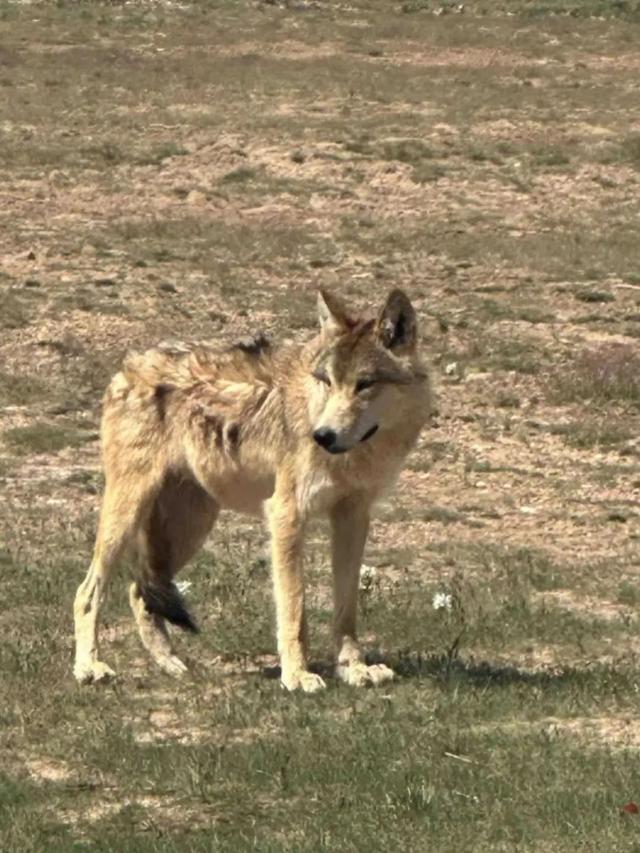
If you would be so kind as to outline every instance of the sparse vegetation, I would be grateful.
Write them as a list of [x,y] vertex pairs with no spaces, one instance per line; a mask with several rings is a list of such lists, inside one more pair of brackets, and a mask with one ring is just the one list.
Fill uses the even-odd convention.
[[592,290],[581,290],[576,293],[576,298],[581,301],[587,303],[606,303],[615,301],[615,296],[611,293],[607,291]]
[[553,434],[563,436],[569,445],[579,449],[588,450],[596,448],[607,450],[616,449],[621,450],[626,443],[635,437],[634,426],[625,419],[611,419],[604,417],[593,417],[587,416],[576,420],[552,426],[551,430]]
[[597,405],[613,402],[626,402],[636,406],[640,406],[640,352],[635,344],[610,343],[591,349],[586,349],[576,355],[570,364],[559,367],[550,380],[550,387],[553,398],[560,402],[586,401]]
[[[28,853],[80,851],[407,851],[624,851],[637,847],[638,817],[619,808],[639,796],[637,518],[640,412],[638,218],[637,45],[640,38],[638,0],[480,0],[470,4],[424,0],[291,4],[195,0],[185,3],[60,3],[0,3],[0,183],[3,248],[0,287],[0,573],[3,597],[0,652],[0,849]],[[90,557],[102,480],[96,439],[100,396],[125,352],[166,339],[239,338],[259,330],[291,337],[310,333],[320,283],[371,306],[393,285],[411,291],[433,359],[438,410],[393,494],[374,519],[363,579],[362,633],[372,656],[389,661],[399,678],[381,692],[348,690],[331,680],[331,587],[325,527],[309,530],[308,588],[313,661],[331,684],[321,697],[286,695],[279,688],[265,531],[238,516],[225,520],[191,570],[189,598],[203,631],[196,639],[176,638],[193,671],[180,685],[155,671],[140,649],[122,583],[108,605],[103,655],[122,676],[102,689],[78,689],[71,678],[71,606]]]
[[23,375],[18,375],[6,372],[0,372],[0,405],[24,405],[46,398],[49,390],[42,377],[27,374]]
[[77,446],[85,441],[97,438],[96,433],[84,431],[71,424],[61,424],[44,421],[37,421],[24,426],[7,429],[3,436],[4,440],[15,453],[22,455],[45,453],[54,453],[66,447]]

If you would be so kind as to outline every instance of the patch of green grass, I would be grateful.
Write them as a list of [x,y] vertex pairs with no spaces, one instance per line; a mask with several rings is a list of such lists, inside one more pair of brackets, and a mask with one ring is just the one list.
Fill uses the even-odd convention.
[[206,269],[216,286],[238,289],[248,305],[252,304],[252,297],[248,292],[246,276],[237,272],[244,265],[250,263],[258,270],[290,269],[306,262],[323,242],[312,229],[301,226],[270,226],[264,223],[248,224],[225,223],[217,219],[213,222],[205,215],[190,215],[178,218],[149,217],[132,219],[120,219],[101,233],[91,238],[112,250],[118,249],[134,255],[139,259],[150,258],[154,261],[170,264],[180,262],[198,269]]
[[605,464],[599,461],[597,466],[590,472],[590,476],[595,483],[606,486],[615,486],[623,478],[637,473],[640,474],[640,466],[631,466],[627,464]]
[[374,138],[371,134],[367,133],[347,140],[343,143],[346,150],[369,158],[386,160],[410,164],[413,168],[412,179],[418,183],[423,183],[436,180],[446,174],[446,168],[435,158],[442,158],[443,152],[438,151],[430,144],[418,138]]
[[541,352],[536,342],[523,337],[512,338],[488,334],[478,336],[478,338],[471,347],[467,356],[469,364],[482,371],[509,371],[529,375],[536,375],[547,360],[546,352]]
[[465,514],[458,511],[447,507],[437,506],[434,505],[425,509],[421,514],[421,518],[425,523],[434,522],[442,523],[446,525],[448,524],[465,521]]
[[419,139],[406,138],[408,139],[396,139],[382,140],[378,142],[379,150],[379,155],[386,160],[393,160],[401,162],[413,164],[420,161],[433,158],[437,154],[432,146]]
[[32,301],[12,290],[5,290],[1,296],[1,303],[0,326],[5,329],[10,330],[22,328],[28,325],[32,317]]
[[485,298],[479,301],[473,310],[473,315],[481,322],[496,322],[504,320],[524,321],[532,324],[547,323],[553,322],[554,318],[553,314],[543,307],[536,305],[510,301],[506,299],[501,300]]
[[500,390],[496,396],[496,407],[507,409],[518,409],[522,404],[522,398],[517,394],[507,390]]
[[35,401],[45,399],[50,392],[50,388],[40,376],[11,373],[4,371],[0,371],[0,405],[27,405]]
[[134,160],[137,164],[144,165],[160,165],[165,160],[173,157],[184,156],[190,152],[185,147],[179,143],[172,141],[165,141],[157,144],[145,150],[136,153]]
[[599,161],[608,164],[620,162],[631,166],[636,169],[640,169],[640,134],[636,133],[632,133],[627,135],[620,141],[616,143],[611,143],[602,148],[599,154]]
[[76,146],[53,139],[25,146],[10,138],[4,140],[0,149],[5,157],[11,158],[15,168],[44,168],[64,170],[56,178],[60,185],[71,185],[78,170],[87,169],[107,170],[127,163],[142,166],[154,165],[159,166],[168,158],[188,154],[187,149],[175,142],[160,142],[150,146],[146,144],[127,146],[117,141],[106,139],[91,144]]
[[607,291],[593,290],[590,289],[586,290],[581,290],[576,292],[575,296],[577,300],[587,303],[609,303],[615,301],[615,296],[611,293]]
[[116,166],[128,161],[137,165],[161,165],[164,160],[172,157],[185,155],[189,152],[181,144],[171,141],[159,142],[151,146],[126,150],[116,142],[105,140],[99,143],[82,148],[80,153],[94,163],[106,166]]
[[636,406],[640,405],[640,354],[633,344],[612,343],[581,351],[571,362],[558,367],[548,378],[548,388],[551,398],[556,402],[563,403],[588,401],[598,404],[605,404],[611,402],[625,402]]
[[102,475],[98,475],[95,471],[85,470],[79,470],[74,472],[66,478],[65,483],[77,486],[89,494],[99,494],[103,489],[103,479]]
[[250,167],[239,167],[227,173],[221,179],[222,183],[243,183],[255,180],[258,175],[258,170]]
[[9,428],[3,434],[3,439],[14,452],[19,455],[26,455],[42,453],[54,453],[67,447],[76,447],[97,437],[95,433],[79,428],[72,424],[63,424],[44,421],[37,421],[25,426]]
[[280,177],[270,174],[266,168],[262,167],[240,166],[223,175],[220,181],[220,187],[227,198],[232,190],[239,191],[261,197],[271,197],[284,194],[296,197],[308,197],[312,192],[326,189],[313,181],[302,178]]
[[[50,790],[40,788],[32,782],[24,780],[17,780],[3,773],[0,777],[0,836],[4,849],[25,851],[25,853],[36,853],[44,849],[59,853],[66,849],[72,851],[81,849],[75,842],[68,829],[59,823],[54,815],[47,814],[47,801],[51,794]],[[71,801],[72,796],[66,798]]]
[[584,417],[567,423],[554,425],[551,429],[552,434],[562,436],[569,445],[581,450],[590,450],[596,448],[611,450],[618,449],[636,436],[637,432],[632,423],[624,419],[603,417]]
[[633,583],[629,581],[624,581],[619,584],[617,598],[618,602],[631,606],[636,607],[640,604],[640,587],[637,583]]
[[[366,722],[362,709],[343,721],[311,726],[310,731],[257,748],[201,749],[198,757],[189,748],[170,748],[162,765],[168,769],[170,757],[178,769],[177,786],[189,781],[188,794],[199,799],[204,816],[215,802],[234,820],[212,820],[212,829],[197,828],[178,835],[178,844],[192,850],[235,850],[312,851],[332,848],[338,838],[343,850],[410,850],[417,836],[431,850],[487,851],[525,845],[543,849],[554,838],[554,849],[565,850],[615,839],[622,843],[633,838],[633,827],[620,820],[618,810],[626,788],[638,783],[638,772],[631,753],[620,756],[610,752],[580,748],[568,737],[544,729],[516,732],[499,726],[482,734],[455,733],[451,727],[433,721],[433,711],[440,715],[446,708],[422,709],[416,706],[400,710],[392,701],[387,710],[393,721],[374,713],[370,721],[368,748],[361,748]],[[159,847],[148,847],[140,837],[146,815],[144,809],[128,809],[120,817],[107,820],[90,837],[116,840],[133,827],[134,850],[170,849],[158,829],[150,828]],[[422,718],[431,735],[423,734],[409,751],[402,732],[411,717]],[[153,784],[162,772],[151,749],[146,750]],[[142,750],[134,749],[126,768],[137,776]],[[320,738],[327,746],[315,756],[313,771],[309,772],[308,755]],[[527,779],[514,788],[512,777],[526,763]],[[254,779],[247,789],[233,782],[243,778]],[[241,812],[233,800],[247,796]],[[569,792],[565,787],[568,773],[575,782]],[[179,768],[190,767],[191,777],[187,780]],[[287,839],[281,838],[283,823],[288,824]],[[565,829],[570,815],[571,831]]]
[[430,161],[426,161],[415,165],[412,172],[412,179],[417,183],[421,184],[434,182],[447,175],[447,168],[441,164]]
[[[503,230],[472,227],[470,223],[458,232],[448,234],[443,246],[452,260],[468,259],[506,270],[512,269],[535,270],[542,278],[576,281],[592,281],[596,270],[600,268],[610,275],[625,277],[635,267],[632,262],[635,233],[628,217],[621,217],[614,231],[610,230],[610,224],[593,215],[588,237],[582,224],[572,220],[558,223],[556,228],[546,231],[537,231],[517,236],[505,234]],[[536,318],[543,317],[543,322],[554,320],[554,313],[542,302],[521,299],[518,307],[524,320],[528,319],[525,312]],[[434,223],[424,222],[422,233],[428,234]]]
[[[627,839],[616,810],[637,782],[637,762],[608,747],[562,729],[597,706],[598,715],[630,713],[636,703],[637,671],[631,662],[531,670],[521,668],[509,650],[531,643],[589,654],[613,637],[619,646],[630,627],[556,609],[534,598],[535,592],[563,587],[567,570],[536,549],[444,544],[442,553],[451,569],[436,586],[413,572],[400,583],[389,583],[385,575],[364,594],[362,630],[372,646],[384,647],[399,679],[383,691],[357,691],[329,681],[327,693],[313,697],[284,694],[275,679],[244,665],[275,649],[268,565],[258,556],[262,540],[237,528],[229,539],[222,528],[211,554],[202,555],[192,568],[189,598],[203,631],[189,643],[178,637],[181,654],[189,650],[196,675],[175,685],[149,663],[134,632],[103,637],[102,657],[114,663],[122,676],[114,687],[77,689],[70,681],[69,617],[74,588],[83,575],[81,548],[72,561],[56,558],[66,540],[50,538],[46,557],[10,564],[12,609],[0,660],[12,701],[4,706],[0,748],[7,750],[21,731],[30,758],[65,769],[67,782],[23,783],[23,761],[4,761],[11,787],[7,813],[0,810],[0,838],[7,849],[120,849],[124,836],[129,850],[250,850],[368,849],[410,849],[417,835],[431,850],[491,850],[515,843],[571,851],[580,840]],[[325,540],[309,548],[308,583],[313,657],[326,672],[330,648]],[[124,596],[125,582],[121,578],[105,615],[107,627],[133,625]],[[443,586],[455,595],[456,610],[434,611],[431,596]],[[396,558],[410,565],[417,552],[408,549]],[[570,837],[560,831],[567,818],[573,827]],[[517,772],[526,757],[527,775]]]
[[108,140],[104,140],[99,143],[87,146],[82,149],[82,153],[94,160],[105,165],[119,165],[127,159],[126,154],[117,143]]

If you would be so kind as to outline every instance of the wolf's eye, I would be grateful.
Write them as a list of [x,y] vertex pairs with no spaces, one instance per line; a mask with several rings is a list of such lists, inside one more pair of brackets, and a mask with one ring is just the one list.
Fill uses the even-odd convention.
[[362,378],[357,381],[355,387],[356,393],[360,393],[360,392],[370,388],[375,384],[376,380],[372,378]]
[[323,371],[313,372],[313,377],[318,381],[328,386],[332,385],[329,376]]

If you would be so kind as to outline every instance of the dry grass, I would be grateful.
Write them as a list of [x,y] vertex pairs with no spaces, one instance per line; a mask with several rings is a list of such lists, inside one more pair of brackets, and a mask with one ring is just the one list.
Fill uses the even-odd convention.
[[615,342],[602,344],[596,348],[587,349],[577,354],[571,363],[558,369],[553,379],[552,388],[554,401],[561,403],[582,402],[595,405],[605,405],[611,403],[628,403],[637,408],[640,403],[640,353],[636,344]]
[[[636,843],[635,817],[620,818],[618,807],[639,794],[637,739],[628,732],[637,702],[640,301],[637,87],[638,3],[559,0],[481,0],[471,8],[443,2],[259,3],[201,0],[188,4],[41,3],[0,5],[0,225],[6,238],[0,250],[0,563],[6,606],[0,614],[3,698],[0,704],[0,847],[20,851],[330,850],[407,850],[419,842],[431,850],[628,850]],[[90,555],[101,488],[97,435],[100,395],[124,353],[164,338],[225,338],[262,330],[296,338],[314,328],[314,293],[321,284],[372,307],[392,285],[408,289],[418,309],[438,388],[438,413],[372,528],[366,561],[372,570],[363,589],[363,636],[398,671],[398,683],[383,692],[358,693],[333,685],[322,698],[284,696],[277,685],[265,531],[240,518],[224,519],[192,571],[192,601],[204,631],[188,648],[194,675],[178,687],[150,667],[131,628],[122,582],[107,611],[105,656],[122,677],[106,690],[78,690],[71,680],[71,602]],[[308,566],[314,662],[327,674],[330,610],[325,530],[311,531]],[[436,592],[451,595],[452,609],[433,610]]]

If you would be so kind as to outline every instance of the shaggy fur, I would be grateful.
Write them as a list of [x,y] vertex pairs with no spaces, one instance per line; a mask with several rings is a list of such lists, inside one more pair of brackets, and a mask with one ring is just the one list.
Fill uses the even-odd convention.
[[365,666],[356,640],[356,613],[359,572],[372,504],[392,486],[430,411],[430,389],[427,372],[417,352],[416,315],[404,292],[392,291],[376,319],[355,319],[335,297],[319,293],[320,333],[307,343],[273,350],[263,337],[221,351],[208,345],[166,346],[129,356],[105,393],[101,435],[106,484],[93,560],[75,598],[76,678],[83,683],[114,675],[98,657],[98,617],[111,571],[127,553],[134,552],[140,567],[139,579],[130,586],[130,600],[143,644],[163,671],[179,676],[187,669],[173,651],[165,622],[197,630],[174,583],[174,577],[202,546],[221,509],[266,516],[272,543],[272,565],[282,682],[287,688],[314,691],[325,686],[321,678],[307,670],[303,562],[304,523],[313,515],[328,514],[331,524],[337,675],[350,684],[380,683],[394,676],[387,666]]

